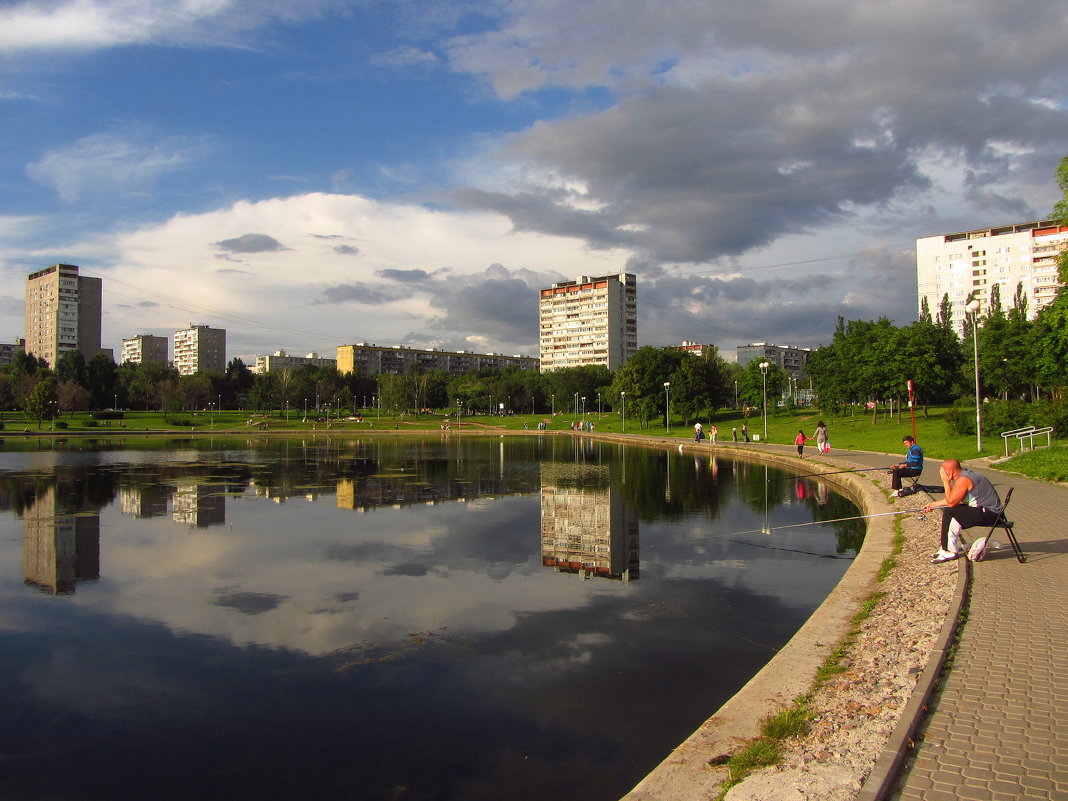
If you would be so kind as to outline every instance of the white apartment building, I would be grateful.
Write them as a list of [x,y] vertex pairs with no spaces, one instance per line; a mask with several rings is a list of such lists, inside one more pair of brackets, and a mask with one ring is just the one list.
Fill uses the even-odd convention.
[[283,350],[279,350],[271,355],[257,355],[255,366],[250,369],[255,374],[266,373],[273,370],[292,369],[308,365],[316,367],[336,367],[337,363],[336,359],[321,357],[315,352],[310,353],[303,357],[291,356]]
[[547,372],[576,366],[603,365],[613,370],[623,365],[637,350],[636,278],[634,274],[622,273],[597,277],[582,276],[574,281],[556,283],[540,291],[539,312],[540,371]]
[[226,329],[217,329],[201,324],[190,324],[189,328],[176,331],[173,338],[174,356],[173,362],[180,375],[191,375],[201,371],[225,372],[226,364]]
[[77,265],[56,264],[27,276],[25,292],[25,353],[45,359],[50,367],[54,368],[60,356],[71,350],[79,350],[87,362],[101,350],[102,279],[79,276]]
[[164,337],[146,334],[141,334],[122,340],[121,359],[120,363],[161,363],[166,364],[168,360],[168,339]]
[[981,303],[980,315],[988,311],[992,287],[998,284],[1002,308],[1008,311],[1020,284],[1027,299],[1027,315],[1032,318],[1055,297],[1058,288],[1057,255],[1068,243],[1068,227],[1046,220],[919,238],[916,244],[918,309],[926,297],[931,316],[936,317],[944,296],[949,295],[953,329],[963,334],[966,305],[972,295]]

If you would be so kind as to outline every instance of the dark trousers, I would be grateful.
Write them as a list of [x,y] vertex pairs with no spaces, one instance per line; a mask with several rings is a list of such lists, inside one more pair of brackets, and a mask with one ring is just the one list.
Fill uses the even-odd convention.
[[944,508],[942,518],[940,545],[943,550],[948,550],[948,532],[951,520],[957,519],[962,529],[978,526],[992,526],[1000,516],[997,512],[981,507],[973,507],[962,504],[956,506]]
[[897,466],[890,468],[891,478],[891,489],[898,490],[902,489],[901,477],[915,477],[921,475],[922,470],[913,468],[898,468]]

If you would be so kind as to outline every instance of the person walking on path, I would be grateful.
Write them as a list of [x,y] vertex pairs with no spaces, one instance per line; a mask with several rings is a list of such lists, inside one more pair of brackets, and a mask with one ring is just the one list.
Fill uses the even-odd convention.
[[750,436],[749,438],[747,423],[743,422],[742,428],[741,428],[743,439],[745,443],[750,443]]
[[711,444],[714,445],[717,443],[718,429],[715,424],[710,423],[709,428],[709,435]]
[[826,423],[820,419],[817,424],[815,432],[815,440],[817,445],[817,449],[820,454],[824,454],[830,451]]
[[943,508],[939,551],[932,559],[932,563],[947,562],[958,558],[962,551],[960,531],[975,526],[993,526],[1003,510],[1003,504],[997,492],[987,478],[967,468],[963,468],[958,459],[949,459],[941,463],[940,476],[945,492],[944,500],[927,503],[921,508],[925,514],[936,508]]
[[732,427],[732,440],[735,444],[736,443],[738,442],[738,438],[737,427]]
[[910,435],[905,435],[902,441],[907,449],[904,462],[893,465],[889,468],[891,480],[892,497],[901,497],[903,494],[901,481],[902,477],[917,477],[922,473],[924,456],[923,449],[917,445],[915,439]]
[[795,438],[795,444],[797,447],[798,456],[803,458],[804,445],[805,441],[811,441],[812,438],[806,436],[803,430],[799,430],[798,434]]
[[703,438],[703,428],[701,423],[697,422],[694,426],[694,441],[699,444]]

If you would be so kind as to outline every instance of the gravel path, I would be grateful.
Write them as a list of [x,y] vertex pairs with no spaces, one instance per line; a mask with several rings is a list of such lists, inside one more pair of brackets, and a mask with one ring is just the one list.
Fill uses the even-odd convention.
[[[942,629],[957,581],[958,563],[930,564],[931,555],[938,547],[939,514],[902,517],[902,530],[907,540],[888,578],[878,588],[883,594],[842,661],[845,670],[827,682],[812,695],[811,707],[818,713],[808,734],[785,744],[781,765],[753,774],[726,794],[726,801],[853,801],[882,751],[911,696]],[[918,508],[928,497],[921,494],[898,500],[900,508]]]

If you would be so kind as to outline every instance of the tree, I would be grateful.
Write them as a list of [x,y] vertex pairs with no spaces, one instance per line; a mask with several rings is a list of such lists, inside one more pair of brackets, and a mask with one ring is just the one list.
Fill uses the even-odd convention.
[[626,392],[626,407],[628,415],[638,418],[643,426],[664,413],[665,392],[663,384],[671,379],[682,357],[693,358],[675,348],[658,349],[650,346],[641,347],[622,367],[616,371],[609,390],[613,398],[618,398],[621,392]]
[[56,376],[59,382],[72,381],[83,387],[89,387],[88,372],[84,356],[80,351],[75,349],[65,352],[58,358],[55,370]]
[[38,381],[25,399],[23,409],[27,416],[37,421],[39,429],[43,420],[47,418],[54,418],[56,401],[56,390],[57,382],[54,376],[49,375]]
[[88,389],[72,380],[68,379],[59,382],[55,392],[59,411],[71,412],[88,408],[91,402],[91,396]]
[[120,384],[117,364],[106,354],[101,352],[94,355],[87,365],[87,384],[91,397],[91,404],[93,408],[103,408],[117,406],[117,397]]

